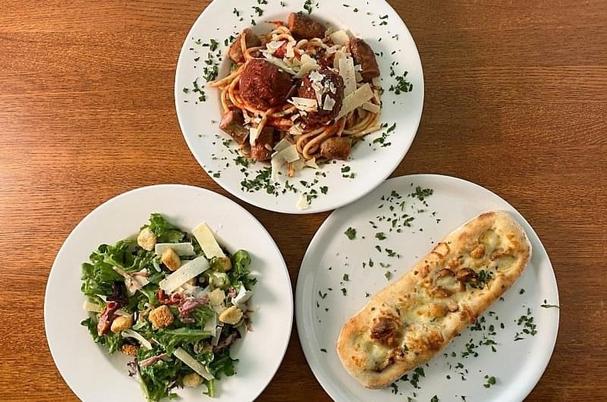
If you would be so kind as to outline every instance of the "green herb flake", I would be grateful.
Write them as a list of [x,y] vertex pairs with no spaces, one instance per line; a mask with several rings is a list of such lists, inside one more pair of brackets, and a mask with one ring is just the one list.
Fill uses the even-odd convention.
[[348,239],[353,240],[356,238],[357,232],[355,228],[349,227],[344,233]]

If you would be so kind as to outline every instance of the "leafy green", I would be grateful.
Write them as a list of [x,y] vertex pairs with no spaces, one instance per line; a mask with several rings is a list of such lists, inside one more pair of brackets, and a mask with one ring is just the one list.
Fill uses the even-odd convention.
[[107,348],[110,354],[113,353],[121,347],[123,343],[123,339],[119,334],[115,334],[111,332],[106,335],[99,336],[97,329],[97,320],[91,317],[82,321],[80,324],[87,327],[94,341],[95,342]]
[[250,276],[250,271],[248,268],[251,263],[251,258],[248,252],[244,250],[239,250],[233,254],[231,258],[232,262],[232,269],[228,273],[231,283],[234,284],[238,282],[242,283],[247,290],[251,290],[256,283],[257,279]]
[[141,228],[148,227],[156,236],[158,242],[165,243],[176,243],[182,241],[185,235],[185,233],[180,230],[175,226],[169,223],[162,215],[157,213],[154,213],[150,215],[149,224]]
[[216,313],[211,307],[207,306],[202,306],[192,311],[191,315],[196,321],[196,326],[200,328],[204,328],[205,324],[214,317]]
[[220,379],[222,375],[228,376],[232,376],[236,373],[235,368],[235,363],[239,360],[230,358],[229,349],[225,349],[215,355],[213,361],[209,363],[208,368],[211,373],[218,379]]
[[81,290],[85,295],[90,296],[101,295],[108,296],[112,294],[112,286],[113,282],[123,280],[122,276],[113,270],[112,266],[103,262],[102,260],[93,261],[92,255],[90,260],[94,263],[83,263],[81,280],[82,278]]
[[167,353],[172,353],[177,348],[186,344],[192,344],[204,339],[212,337],[212,333],[199,329],[183,327],[182,328],[165,330],[158,331],[155,339],[160,343]]
[[[110,265],[119,267],[128,272],[137,272],[153,265],[153,261],[156,257],[155,252],[144,250],[138,246],[134,240],[122,240],[113,245],[101,245],[95,253],[94,251],[95,260],[103,262]],[[93,255],[90,259],[93,260]]]
[[[177,395],[170,390],[174,387],[174,381],[182,367],[182,363],[177,358],[169,361],[160,360],[146,367],[139,366],[139,371],[141,379],[141,384],[147,399],[155,402],[165,398],[176,399]],[[157,349],[147,350],[140,348],[138,352],[138,360],[142,361],[150,357],[163,353],[163,351]]]

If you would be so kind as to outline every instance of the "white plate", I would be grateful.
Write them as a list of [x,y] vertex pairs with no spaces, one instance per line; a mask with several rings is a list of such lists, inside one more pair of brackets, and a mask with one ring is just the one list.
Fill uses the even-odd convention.
[[[363,199],[330,215],[315,235],[305,255],[299,274],[296,295],[296,316],[299,335],[307,360],[318,380],[332,398],[338,401],[403,401],[408,396],[417,401],[429,401],[435,395],[442,401],[460,400],[463,394],[467,401],[518,401],[523,399],[537,383],[549,361],[557,336],[559,313],[558,308],[541,308],[542,303],[558,304],[558,293],[556,281],[549,258],[537,235],[520,214],[504,200],[482,187],[460,179],[434,175],[412,175],[389,180]],[[389,271],[397,278],[431,249],[431,245],[476,215],[489,210],[509,210],[525,230],[533,247],[533,256],[525,272],[500,301],[496,301],[483,316],[486,321],[484,330],[472,331],[469,327],[441,353],[424,366],[425,377],[419,379],[419,389],[414,389],[410,382],[397,381],[398,389],[366,390],[345,372],[337,356],[334,345],[343,322],[368,302],[365,292],[372,294],[389,284],[384,272]],[[377,214],[388,213],[390,202],[380,200],[394,190],[405,196],[417,187],[434,189],[434,194],[426,199],[428,206],[407,196],[405,212],[416,217],[400,234],[388,230],[390,223],[378,221]],[[489,332],[491,323],[495,328],[495,353],[489,344],[477,348],[478,357],[461,357],[470,338],[477,344]],[[530,308],[538,333],[534,336],[524,334],[524,340],[514,341],[515,334],[523,329],[516,322],[526,311]],[[350,227],[357,229],[357,239],[349,240],[343,232]],[[485,389],[486,375],[496,377],[496,384]],[[386,247],[402,254],[401,258],[387,256]],[[376,232],[384,232],[388,238],[380,242],[375,236]],[[379,229],[373,229],[368,221],[374,221]],[[379,263],[392,264],[390,268],[382,268]],[[369,268],[369,258],[374,260],[373,268]],[[341,287],[347,289],[347,297],[342,294]],[[349,275],[349,281],[343,281],[343,274]],[[375,249],[376,244],[382,248],[382,254]],[[417,209],[427,210],[418,214]],[[460,372],[467,379],[462,381]],[[456,366],[461,361],[463,368]]]
[[[80,291],[81,265],[100,244],[115,242],[136,233],[153,212],[160,212],[178,226],[189,231],[204,220],[215,230],[222,244],[232,251],[246,248],[252,255],[251,269],[259,277],[251,304],[256,311],[252,318],[253,328],[234,348],[233,356],[239,360],[236,375],[218,381],[218,401],[250,401],[257,397],[270,381],[281,363],[290,336],[293,310],[291,285],[283,258],[272,238],[260,223],[244,209],[222,196],[201,188],[179,185],[160,185],[137,189],[118,196],[102,204],[81,221],[67,238],[55,260],[47,284],[44,313],[47,338],[56,365],[66,382],[78,397],[85,401],[146,401],[137,381],[127,375],[126,358],[119,353],[110,356],[92,340],[86,328],[79,324],[87,316],[82,307],[84,297]],[[184,401],[205,400],[200,389],[178,390]]]
[[[289,182],[297,188],[297,193],[290,191],[283,194],[284,182],[277,191],[278,196],[269,194],[265,191],[247,192],[242,189],[241,182],[245,178],[240,166],[233,162],[237,155],[236,146],[219,128],[220,108],[218,90],[206,89],[206,102],[197,101],[200,93],[192,92],[193,82],[197,79],[201,88],[206,82],[202,77],[209,53],[224,55],[227,49],[223,40],[251,25],[252,18],[259,22],[255,28],[258,32],[268,32],[271,26],[262,22],[275,19],[285,20],[289,12],[303,10],[304,0],[273,0],[264,5],[255,0],[223,0],[212,2],[195,22],[184,42],[176,69],[175,93],[176,109],[181,129],[191,151],[199,163],[216,182],[233,195],[253,205],[269,210],[286,213],[314,213],[333,209],[347,204],[361,197],[377,186],[394,171],[408,150],[416,133],[422,113],[424,89],[422,66],[414,41],[402,20],[385,0],[350,0],[344,1],[314,0],[313,16],[339,27],[348,28],[356,35],[368,41],[375,51],[384,56],[378,57],[385,91],[383,98],[382,122],[390,126],[396,122],[396,129],[388,135],[389,146],[383,147],[371,141],[380,137],[380,133],[369,136],[354,148],[351,160],[325,166],[322,170],[326,177],[315,175],[315,170],[307,169]],[[389,73],[393,62],[396,74],[408,73],[407,78],[413,85],[412,92],[396,95],[387,89],[396,81]],[[319,195],[306,210],[299,210],[296,205],[301,194],[306,191],[300,180],[310,183],[319,178],[315,187]],[[257,163],[247,169],[254,175],[269,164]],[[220,44],[215,52],[204,46],[213,37]],[[356,178],[344,178],[340,170],[348,165]],[[220,78],[228,72],[228,62],[220,63]],[[260,7],[264,15],[259,17],[252,7]],[[327,194],[323,194],[317,189],[328,186]]]

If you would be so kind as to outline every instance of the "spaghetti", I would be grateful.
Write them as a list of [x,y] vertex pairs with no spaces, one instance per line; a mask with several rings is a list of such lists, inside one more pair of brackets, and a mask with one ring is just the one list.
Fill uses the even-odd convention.
[[[243,152],[258,160],[268,159],[278,142],[294,145],[303,162],[324,161],[337,158],[345,159],[349,156],[352,146],[365,136],[380,129],[381,90],[378,77],[379,73],[374,55],[368,46],[359,39],[351,38],[343,30],[327,34],[322,37],[307,37],[301,31],[309,17],[291,13],[288,23],[296,29],[274,20],[275,28],[268,34],[253,38],[251,29],[244,30],[235,41],[230,50],[230,57],[234,63],[231,72],[225,77],[211,83],[210,86],[219,89],[223,116],[242,115],[242,125],[250,131],[249,141],[241,142]],[[248,70],[254,68],[248,64],[258,63],[260,59],[290,76],[291,89],[285,97],[274,94],[280,83],[267,82],[268,76],[253,77],[256,81],[248,85],[252,78],[246,76]],[[263,104],[264,92],[249,94],[251,85],[268,92],[267,98],[274,102],[277,96],[280,101],[270,106]],[[262,157],[256,157],[251,148],[263,146],[269,151]],[[274,134],[262,144],[257,144],[263,132],[271,128]],[[353,48],[353,40],[362,42],[366,48],[358,49]],[[232,135],[229,129],[231,121],[222,122],[222,128]],[[299,18],[296,24],[291,24],[292,18]],[[340,146],[347,149],[335,152]],[[289,172],[294,170],[290,163]]]

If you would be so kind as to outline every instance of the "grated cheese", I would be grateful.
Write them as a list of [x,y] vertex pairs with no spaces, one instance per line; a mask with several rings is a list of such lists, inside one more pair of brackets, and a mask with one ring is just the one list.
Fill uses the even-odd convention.
[[344,98],[341,111],[335,120],[338,120],[353,111],[367,102],[373,98],[374,94],[369,84],[365,84],[359,88],[348,96]]
[[195,228],[194,228],[192,232],[195,237],[200,245],[206,257],[210,259],[214,257],[226,257],[223,251],[217,242],[214,235],[212,231],[205,223],[202,223]]
[[170,294],[180,287],[185,283],[201,274],[210,268],[210,264],[206,258],[200,256],[195,259],[190,261],[183,265],[177,270],[159,282],[159,287],[167,293]]
[[352,93],[356,90],[356,79],[354,67],[354,62],[352,58],[348,56],[346,57],[342,57],[339,61],[339,65],[338,69],[341,76],[344,82],[344,96],[346,97]]

